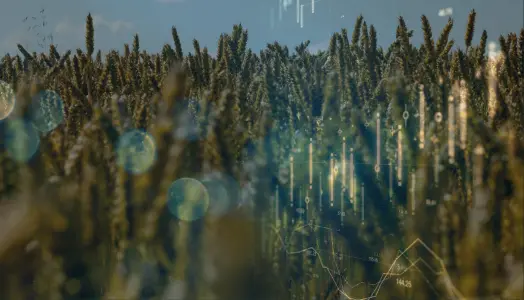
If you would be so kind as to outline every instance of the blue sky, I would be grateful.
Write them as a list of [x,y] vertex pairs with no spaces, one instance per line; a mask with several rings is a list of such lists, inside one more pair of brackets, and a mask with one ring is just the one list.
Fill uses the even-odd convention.
[[[96,47],[105,51],[112,48],[121,50],[125,42],[131,43],[133,34],[139,32],[142,48],[152,51],[159,51],[165,42],[171,43],[170,27],[174,25],[178,28],[186,52],[191,50],[191,40],[196,38],[211,51],[215,51],[217,38],[223,32],[229,32],[235,23],[241,23],[250,33],[249,46],[257,51],[267,43],[277,41],[293,46],[308,38],[316,48],[325,47],[331,33],[345,27],[351,32],[356,17],[362,13],[367,22],[377,27],[379,44],[385,47],[394,40],[397,17],[403,15],[409,27],[415,30],[415,42],[421,43],[420,24],[420,14],[427,14],[436,37],[448,18],[438,16],[439,9],[452,7],[456,26],[452,35],[462,46],[467,16],[472,7],[478,11],[476,41],[482,29],[487,29],[490,40],[496,40],[499,34],[520,30],[523,26],[523,0],[316,0],[315,13],[311,13],[310,0],[300,0],[306,5],[304,9],[304,27],[300,28],[296,18],[296,0],[281,0],[292,2],[279,20],[279,0],[88,0],[82,1],[60,0],[12,0],[8,10],[5,5],[0,20],[0,54],[17,52],[16,42],[28,47],[30,51],[39,51],[43,36],[52,34],[59,50],[83,48],[85,16],[90,12],[95,16],[96,30]],[[269,18],[273,9],[273,27]],[[44,14],[46,26],[42,26]],[[29,30],[32,25],[41,25]]]

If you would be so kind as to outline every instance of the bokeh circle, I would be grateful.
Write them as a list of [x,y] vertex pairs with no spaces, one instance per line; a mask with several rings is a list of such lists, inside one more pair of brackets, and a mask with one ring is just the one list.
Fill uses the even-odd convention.
[[202,177],[200,181],[206,187],[209,197],[209,207],[208,211],[210,215],[217,217],[222,216],[237,206],[239,201],[239,187],[236,181],[232,178],[220,172],[212,172]]
[[54,129],[64,122],[65,117],[64,114],[64,105],[62,100],[58,93],[50,90],[43,90],[33,97],[30,109],[30,113],[31,121],[37,130],[45,134]]
[[153,137],[145,131],[134,129],[124,133],[119,139],[117,146],[117,164],[130,173],[135,174],[141,174],[149,170],[149,169],[154,163],[156,159],[156,155],[157,151],[155,142]]
[[199,123],[197,119],[201,112],[200,104],[197,100],[191,99],[183,99],[175,104],[173,118],[175,126],[174,135],[177,140],[196,141],[202,139],[204,134],[201,130],[198,123]]
[[14,120],[9,120],[5,129],[5,146],[9,156],[16,161],[21,162],[26,162],[33,157],[39,148],[40,140],[38,133],[31,124],[21,119],[12,119]]
[[185,221],[189,222],[197,220],[201,218],[206,214],[209,207],[209,195],[205,185],[196,179],[190,178],[181,178],[172,183],[168,191],[167,205],[170,212],[179,219]]
[[14,91],[11,87],[10,85],[5,82],[0,80],[0,120],[3,120],[7,118],[12,112],[15,106],[16,100]]

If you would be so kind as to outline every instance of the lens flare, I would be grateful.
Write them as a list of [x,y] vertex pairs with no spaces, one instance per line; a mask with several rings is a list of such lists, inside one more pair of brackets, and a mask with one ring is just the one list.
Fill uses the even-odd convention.
[[189,222],[197,220],[203,217],[207,212],[209,205],[209,196],[206,187],[198,180],[190,178],[181,178],[172,183],[168,191],[168,208],[171,213],[181,220]]
[[237,182],[232,178],[224,174],[217,172],[212,172],[214,173],[207,174],[201,179],[201,183],[206,187],[210,199],[208,212],[212,215],[217,217],[225,214],[235,207],[239,205],[239,187]]
[[38,133],[31,124],[21,119],[14,119],[7,122],[5,140],[6,150],[11,158],[19,162],[27,162],[35,154],[39,147],[40,139]]
[[141,174],[147,171],[154,164],[156,157],[156,145],[153,137],[146,132],[139,130],[132,130],[123,134],[119,139],[117,147],[117,163],[127,171],[133,174]]
[[197,141],[205,138],[205,131],[201,132],[198,123],[198,116],[201,111],[200,103],[196,100],[192,99],[183,99],[175,105],[174,114],[173,118],[175,126],[174,136],[179,140],[193,141]]
[[51,131],[64,122],[64,112],[63,101],[57,93],[49,90],[39,92],[36,96],[33,97],[30,109],[30,115],[31,121],[37,130],[45,134]]

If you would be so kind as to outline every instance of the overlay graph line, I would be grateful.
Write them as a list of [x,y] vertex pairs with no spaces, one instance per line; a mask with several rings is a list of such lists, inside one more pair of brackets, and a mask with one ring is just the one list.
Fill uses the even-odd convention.
[[[435,271],[432,267],[428,268],[435,274],[433,275],[441,276],[449,293],[454,299],[461,300],[467,300],[456,287],[452,283],[443,260],[426,244],[418,238],[413,241],[408,247],[399,253],[390,265],[388,271],[382,274],[380,280],[374,284],[369,284],[375,287],[369,297],[359,298],[353,298],[344,291],[343,287],[340,287],[335,278],[336,271],[326,266],[320,255],[320,251],[313,247],[307,247],[307,248],[295,251],[289,251],[281,235],[277,231],[277,235],[282,245],[283,250],[289,255],[301,254],[310,251],[317,257],[322,269],[327,271],[334,283],[338,291],[348,300],[369,300],[374,299],[377,297],[384,282],[394,276],[401,276],[412,268],[423,274],[423,273],[416,265],[419,261],[428,266],[430,265],[421,258],[416,259],[413,263],[411,260],[407,259],[410,264],[401,272],[396,273],[392,271],[397,262],[401,258],[407,258],[406,253],[411,249],[418,245],[422,245],[438,262],[442,270],[440,271]],[[333,231],[333,229],[328,227],[307,224],[295,229],[294,231],[298,231],[303,228],[307,227],[316,228],[320,228],[326,230]],[[361,282],[356,285],[365,284],[365,282]],[[429,284],[429,280],[424,276],[424,277]]]

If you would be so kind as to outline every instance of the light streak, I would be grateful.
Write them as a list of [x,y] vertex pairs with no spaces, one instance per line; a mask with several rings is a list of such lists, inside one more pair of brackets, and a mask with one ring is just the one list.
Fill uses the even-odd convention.
[[344,213],[344,196],[346,189],[346,148],[345,137],[343,137],[342,152],[342,166],[341,164],[342,170],[342,187],[340,196],[341,208],[340,207],[341,215],[341,222],[343,221]]
[[275,214],[276,222],[277,226],[278,226],[280,222],[279,205],[279,188],[277,184],[275,191]]
[[397,168],[397,176],[398,186],[402,186],[402,159],[403,161],[402,153],[402,126],[398,124],[398,128],[397,143],[397,157],[398,161]]
[[313,182],[313,143],[312,139],[310,139],[309,148],[309,177],[310,189],[311,189]]
[[279,0],[279,21],[282,21],[283,13],[282,8],[283,10],[283,0]]
[[411,188],[412,198],[411,204],[412,210],[412,215],[415,215],[415,208],[416,200],[415,202],[416,192],[416,175],[414,170],[411,174],[411,178],[412,184]]
[[380,129],[381,131],[380,124],[380,113],[377,113],[376,125],[377,143],[376,148],[377,146],[377,154],[375,170],[378,174],[380,172],[381,154],[381,150],[380,152],[381,146],[381,142]]
[[309,197],[309,192],[307,189],[306,194],[305,202],[306,204],[306,210],[308,210],[310,200]]
[[392,204],[393,200],[393,165],[390,159],[389,166],[389,195],[390,201]]
[[462,80],[460,83],[460,100],[459,109],[460,131],[460,141],[461,149],[465,151],[467,144],[467,120],[468,116],[467,109],[467,102],[468,94],[467,90],[465,86],[465,81]]
[[346,141],[345,137],[343,137],[342,152],[342,184],[343,188],[346,188]]
[[362,189],[361,197],[362,195],[361,204],[361,208],[362,206],[361,213],[361,221],[364,222],[364,217],[365,201],[365,190],[363,182],[361,187]]
[[294,181],[294,171],[293,162],[294,160],[292,155],[290,158],[290,206],[293,207],[293,199]]
[[488,71],[488,114],[490,122],[492,122],[496,112],[497,106],[497,72],[498,58],[489,57],[487,65]]
[[322,172],[320,172],[319,177],[319,211],[322,212],[322,196],[323,192],[322,185]]
[[450,95],[448,99],[448,149],[449,163],[453,164],[455,160],[455,135],[454,114],[455,110],[454,103],[454,97]]
[[[439,183],[440,163],[439,154],[438,150],[435,150],[434,153],[434,173],[435,183],[437,187]],[[434,147],[437,149],[438,149],[438,147]]]
[[420,123],[419,127],[419,141],[420,139],[419,147],[420,149],[424,149],[425,136],[425,103],[424,86],[420,84],[419,99],[419,114],[420,120],[419,118]]
[[304,24],[304,15],[303,11],[304,5],[301,5],[300,8],[300,27],[303,28]]
[[334,155],[335,154],[331,153],[330,162],[330,174],[329,179],[330,195],[330,204],[333,208],[334,204],[334,179],[335,175],[334,168]]
[[297,23],[300,23],[300,0],[297,0],[296,7],[296,13]]
[[353,203],[354,199],[355,192],[354,175],[354,159],[353,148],[351,148],[350,151],[350,183],[349,181],[350,189],[350,202]]

